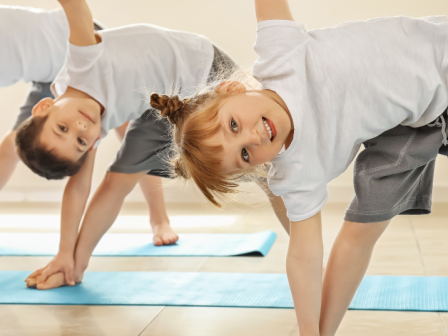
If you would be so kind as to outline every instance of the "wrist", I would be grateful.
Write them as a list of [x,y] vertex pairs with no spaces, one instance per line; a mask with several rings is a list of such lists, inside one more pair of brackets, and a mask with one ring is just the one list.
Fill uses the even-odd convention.
[[74,257],[73,253],[73,249],[68,248],[64,248],[60,247],[58,252],[57,254],[58,256],[66,258],[69,257],[73,258]]
[[77,253],[75,256],[75,269],[79,271],[83,272],[87,269],[89,262],[90,256],[85,254]]

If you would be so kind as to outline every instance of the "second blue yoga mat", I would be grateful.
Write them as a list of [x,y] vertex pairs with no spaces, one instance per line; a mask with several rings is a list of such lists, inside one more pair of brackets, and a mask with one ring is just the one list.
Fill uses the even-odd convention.
[[[229,234],[225,233],[213,234],[179,234],[179,241],[174,245],[157,247],[153,245],[153,235],[140,233],[108,233],[101,240],[93,253],[94,256],[209,256],[240,256],[247,255],[264,256],[268,253],[276,238],[276,234],[271,231],[263,231],[263,232],[243,234]],[[59,238],[59,233],[0,233],[0,256],[49,256],[54,255],[58,252]]]
[[[254,308],[293,308],[293,302],[285,274],[206,273],[176,272],[87,272],[82,283],[74,287],[66,287],[45,291],[26,288],[23,281],[30,272],[20,271],[0,271],[0,304],[48,304],[71,305],[140,305],[185,306],[239,307]],[[361,310],[435,311],[439,312],[448,311],[448,277],[396,276],[366,276],[351,303],[350,309]]]

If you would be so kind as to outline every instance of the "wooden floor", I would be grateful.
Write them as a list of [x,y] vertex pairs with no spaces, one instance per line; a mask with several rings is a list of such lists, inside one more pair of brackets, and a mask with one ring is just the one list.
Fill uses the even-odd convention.
[[[102,335],[201,336],[295,336],[299,335],[293,310],[267,309],[159,307],[105,306],[48,306],[4,305],[0,307],[0,336]],[[191,258],[142,257],[130,258],[97,257],[92,259],[88,271],[156,271],[284,273],[288,238],[270,208],[240,209],[220,211],[197,205],[179,205],[168,208],[177,232],[255,232],[269,229],[277,233],[278,237],[267,257],[211,258],[207,257]],[[368,274],[385,275],[431,275],[448,276],[448,204],[434,205],[434,214],[427,216],[397,217],[377,244]],[[336,335],[383,335],[407,335],[448,336],[448,314],[408,312],[349,311]],[[57,207],[43,206],[26,207],[0,205],[0,231],[41,232],[57,232],[57,223],[53,223],[58,211]],[[331,204],[326,207],[324,213],[324,226],[325,262],[342,221],[345,205]],[[33,270],[46,264],[51,259],[46,257],[0,257],[0,270]],[[26,214],[53,215],[45,225],[29,221],[10,225],[1,222],[1,214],[22,214]],[[118,223],[111,230],[115,232],[149,232],[150,228],[139,216],[128,224]],[[123,210],[122,215],[135,216],[145,215],[145,208],[129,205]]]

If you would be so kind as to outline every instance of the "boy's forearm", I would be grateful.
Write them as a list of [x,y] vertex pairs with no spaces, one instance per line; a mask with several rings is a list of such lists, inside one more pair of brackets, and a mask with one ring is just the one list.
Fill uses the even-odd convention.
[[69,40],[73,45],[82,46],[86,46],[93,45],[97,43],[95,36],[94,31],[93,17],[86,1],[84,0],[58,0],[62,7],[65,13],[69,24],[70,30],[70,35]]
[[294,19],[290,10],[288,0],[255,0],[255,7],[257,22],[268,20],[289,20],[293,21]]
[[126,196],[135,186],[142,177],[146,175],[146,171],[134,174],[124,174],[108,172],[92,198],[89,204],[88,208],[84,217],[82,227],[78,236],[78,240],[76,244],[75,257],[75,268],[79,269],[83,271],[87,268],[90,257],[95,247],[103,236],[112,225],[116,219],[119,213]]
[[59,249],[59,253],[74,255],[74,253],[79,227],[86,205],[89,194],[89,192],[85,190],[80,190],[72,187],[69,181],[64,193],[61,212],[61,236]]
[[61,238],[60,242],[59,253],[70,253],[73,257],[78,234],[79,226],[86,207],[86,205],[90,192],[93,169],[97,149],[92,150],[94,151],[89,152],[87,157],[78,173],[70,177],[65,188],[63,197],[61,213]]
[[320,213],[307,220],[300,222],[291,222],[291,237],[287,259],[287,273],[292,295],[294,301],[295,309],[301,335],[319,335],[319,325],[321,305],[322,287],[323,241],[322,243],[321,222]]

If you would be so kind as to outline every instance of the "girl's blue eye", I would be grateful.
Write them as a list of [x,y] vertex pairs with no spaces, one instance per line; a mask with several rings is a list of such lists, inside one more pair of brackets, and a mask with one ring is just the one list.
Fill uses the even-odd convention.
[[67,128],[61,125],[59,125],[60,130],[64,132],[68,131],[67,130]]
[[232,119],[231,118],[230,125],[230,126],[233,132],[236,132],[234,133],[238,132],[238,126],[236,122]]
[[241,153],[242,157],[245,162],[249,162],[249,155],[246,149],[244,148],[243,148]]
[[83,146],[87,145],[86,144],[81,138],[78,138],[78,142]]

